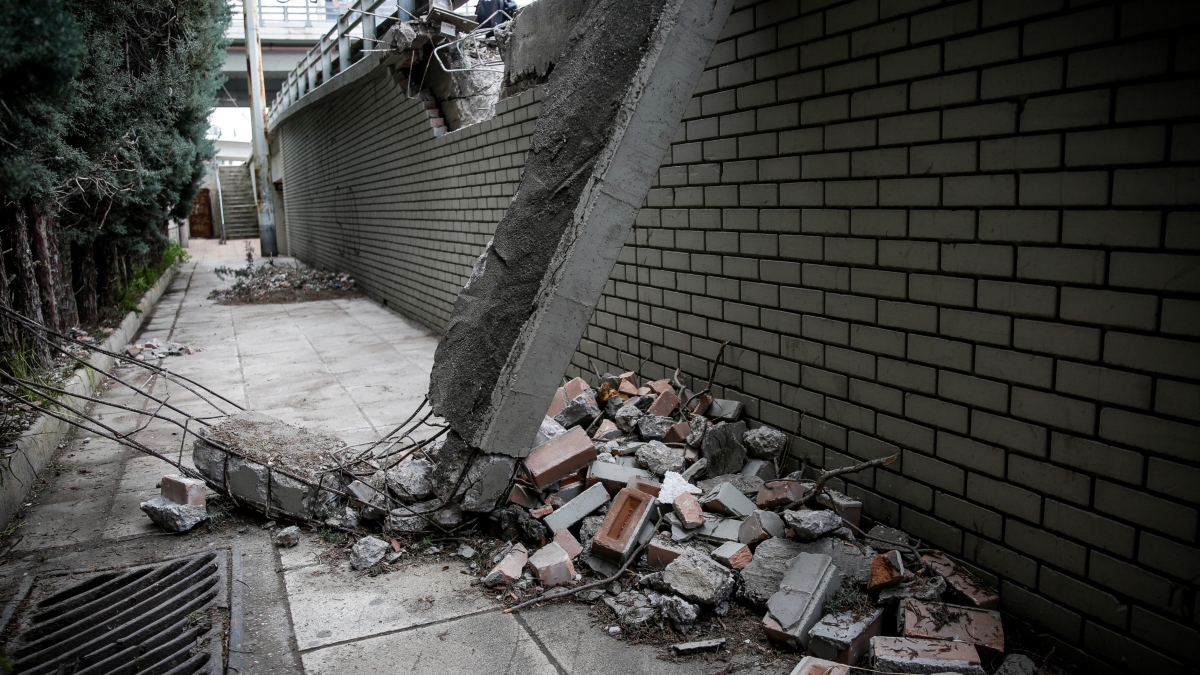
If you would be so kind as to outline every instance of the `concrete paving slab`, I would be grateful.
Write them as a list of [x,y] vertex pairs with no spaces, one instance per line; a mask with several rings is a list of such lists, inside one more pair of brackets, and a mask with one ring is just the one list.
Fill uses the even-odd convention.
[[444,570],[441,563],[419,563],[398,572],[371,577],[350,571],[348,563],[343,561],[335,568],[323,565],[284,572],[297,644],[301,650],[431,623],[495,608],[495,604],[469,584],[472,578],[459,572],[462,566],[453,564]]
[[105,523],[102,539],[109,541],[120,540],[142,536],[166,536],[170,534],[151,521],[139,507],[140,503],[154,496],[158,491],[152,490],[150,494],[131,492],[120,492],[112,499],[112,506]]
[[12,550],[19,553],[90,542],[98,538],[103,529],[109,500],[107,494],[71,502],[41,503],[31,510],[24,520],[20,532],[21,539]]

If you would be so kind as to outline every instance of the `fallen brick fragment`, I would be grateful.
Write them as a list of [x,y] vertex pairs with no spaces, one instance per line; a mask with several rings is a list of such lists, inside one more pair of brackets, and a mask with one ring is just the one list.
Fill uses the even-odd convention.
[[678,396],[670,389],[668,384],[668,389],[658,395],[654,402],[647,411],[648,415],[667,417],[671,416],[679,406],[680,400]]
[[685,655],[698,653],[715,650],[721,647],[726,642],[726,638],[715,638],[713,639],[703,640],[684,643],[679,643],[671,645],[670,649],[677,655]]
[[641,491],[653,496],[657,498],[661,491],[662,487],[661,483],[638,476],[631,476],[624,487]]
[[901,622],[904,637],[949,640],[972,644],[987,653],[1000,653],[1004,651],[1004,633],[1000,613],[993,611],[940,603],[927,603],[910,598],[903,601]]
[[753,556],[748,546],[738,542],[726,542],[716,549],[711,554],[712,558],[721,564],[733,570],[740,570],[745,568],[752,560]]
[[893,550],[887,553],[876,555],[872,562],[868,587],[868,591],[875,591],[900,584],[904,578],[904,568],[901,556],[898,551]]
[[594,462],[589,469],[587,481],[589,488],[598,483],[602,484],[610,495],[615,495],[622,489],[627,486],[630,481],[636,479],[651,481],[653,477],[651,473],[643,469],[615,463],[599,462]]
[[581,378],[577,377],[564,384],[563,389],[566,401],[569,401],[582,394],[588,393],[591,389],[590,385]]
[[602,442],[618,438],[624,434],[619,427],[612,421],[608,419],[604,419],[601,423],[596,432],[592,435],[592,439],[598,442]]
[[197,479],[189,478],[176,474],[164,475],[160,483],[160,495],[165,498],[177,504],[195,506],[206,506],[206,485],[204,481]]
[[528,559],[528,563],[544,587],[549,588],[573,582],[576,573],[569,554],[557,543],[552,542],[541,548]]
[[806,656],[800,662],[791,672],[790,675],[850,675],[850,671],[849,666],[829,661],[811,656]]
[[766,481],[755,500],[756,505],[762,509],[770,509],[788,505],[804,496],[805,485],[798,481],[788,480]]
[[788,566],[777,590],[766,603],[769,611],[767,619],[773,619],[774,626],[764,620],[764,629],[769,638],[797,649],[808,647],[810,629],[822,618],[824,605],[840,586],[840,574],[827,555],[801,553],[788,562]]
[[734,517],[746,517],[757,511],[755,503],[750,500],[731,483],[724,483],[710,491],[701,498],[702,504],[710,510],[715,512]]
[[855,665],[862,655],[869,651],[871,638],[880,634],[882,628],[884,609],[879,608],[867,615],[856,615],[850,612],[841,612],[824,616],[810,631],[809,649],[819,657],[845,664]]
[[757,510],[745,519],[739,529],[738,541],[744,544],[753,545],[774,537],[782,537],[784,533],[784,524],[782,518],[777,514],[771,511]]
[[966,600],[967,604],[983,609],[997,609],[999,602],[999,597],[996,591],[984,585],[960,569],[955,563],[945,556],[940,554],[926,554],[921,557],[935,572],[944,578],[949,587]]
[[554,510],[553,505],[549,504],[544,505],[530,510],[530,515],[534,518],[541,519],[552,514]]
[[686,492],[677,496],[672,505],[672,510],[681,522],[682,526],[686,529],[692,529],[700,527],[704,525],[705,521],[701,504],[693,494]]
[[544,518],[545,525],[553,531],[570,527],[601,507],[609,500],[609,494],[603,485],[597,484],[589,488]]
[[650,388],[655,394],[662,394],[668,392],[674,393],[674,389],[671,384],[669,379],[662,379],[647,383],[646,386]]
[[483,578],[483,583],[490,588],[511,583],[520,578],[523,569],[528,561],[528,552],[522,544],[518,544]]
[[511,490],[509,497],[510,502],[521,506],[528,509],[534,508],[538,505],[539,499],[537,493],[529,487],[516,483]]
[[582,552],[582,546],[566,527],[554,530],[554,536],[553,541],[565,551],[569,557],[573,560]]
[[942,640],[930,640],[899,637],[877,636],[871,639],[873,668],[878,671],[896,673],[945,673],[954,672],[963,675],[985,675],[978,651],[973,645]]
[[566,407],[568,400],[565,395],[564,387],[559,387],[555,392],[545,416],[552,418],[554,417]]
[[655,502],[655,498],[641,491],[624,488],[618,492],[598,532],[592,542],[592,552],[602,558],[617,564],[623,563],[633,551],[643,527],[650,517],[651,509]]
[[681,421],[671,426],[662,439],[664,443],[684,443],[691,431],[690,423],[686,421]]
[[668,535],[663,534],[659,534],[652,539],[647,548],[647,563],[653,567],[664,568],[682,554],[685,549],[673,543]]
[[534,449],[524,461],[534,485],[540,489],[561,479],[576,471],[595,459],[597,453],[594,445],[582,427],[575,427],[564,434]]

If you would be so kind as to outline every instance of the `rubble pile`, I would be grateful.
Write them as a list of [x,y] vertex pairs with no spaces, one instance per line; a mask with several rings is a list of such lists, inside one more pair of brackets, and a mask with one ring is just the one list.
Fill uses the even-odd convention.
[[235,278],[234,283],[229,288],[212,290],[208,298],[222,304],[261,304],[302,302],[337,298],[356,294],[354,279],[348,273],[325,271],[309,267],[280,264],[270,261],[264,265],[230,271]]
[[163,342],[154,337],[139,344],[129,344],[124,347],[125,354],[137,360],[142,361],[149,359],[158,359],[175,356],[192,355],[203,350],[188,345],[172,341]]

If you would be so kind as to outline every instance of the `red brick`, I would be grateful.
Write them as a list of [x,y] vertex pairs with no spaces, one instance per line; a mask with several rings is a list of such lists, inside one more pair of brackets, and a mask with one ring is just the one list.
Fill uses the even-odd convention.
[[593,540],[592,551],[601,557],[617,564],[623,563],[636,546],[636,541],[642,528],[649,516],[650,509],[655,501],[654,497],[640,491],[624,488],[616,495],[600,528]]
[[850,675],[850,666],[844,665],[810,656],[805,656],[792,672],[792,675]]
[[684,548],[675,544],[667,535],[658,535],[648,544],[647,551],[647,561],[649,565],[660,568],[664,568],[682,554]]
[[509,584],[519,579],[528,560],[527,551],[523,545],[517,544],[484,578],[485,585],[492,587]]
[[[688,408],[691,413],[698,415],[703,415],[711,405],[714,399],[711,395],[704,394],[692,398],[688,403]],[[687,400],[690,394],[685,390],[683,398]]]
[[638,395],[637,394],[638,387],[630,381],[624,379],[620,381],[618,392],[625,399]]
[[608,419],[604,419],[597,430],[592,437],[594,441],[602,442],[618,438],[624,434],[617,425],[612,421]]
[[534,449],[524,461],[535,487],[542,488],[564,478],[595,460],[597,452],[594,445],[582,427],[574,427],[566,433]]
[[[892,551],[887,553],[876,555],[871,564],[870,579],[867,590],[873,591],[897,585],[903,581],[903,565],[898,551]],[[899,560],[899,565],[895,564]]]
[[647,385],[654,393],[661,394],[669,391],[674,393],[674,390],[669,379],[663,379],[647,383]]
[[703,509],[695,495],[689,492],[684,492],[677,497],[672,505],[673,511],[682,523],[684,528],[691,529],[703,526],[705,522],[703,515]]
[[767,481],[755,499],[756,505],[763,509],[769,509],[787,505],[803,497],[805,489],[804,485],[797,481],[787,480]]
[[539,497],[537,492],[530,488],[519,483],[515,483],[509,497],[510,502],[521,506],[528,509],[536,508],[539,503]]
[[647,414],[665,417],[671,416],[680,404],[679,398],[673,391],[669,391],[659,394],[648,410]]
[[641,396],[648,396],[653,393],[651,389],[646,386],[642,386],[637,389],[636,395]]
[[547,504],[530,510],[530,515],[538,519],[544,518],[554,511],[554,506],[551,504]]
[[906,672],[937,672],[942,669],[949,671],[959,669],[964,665],[972,667],[975,672],[982,672],[978,650],[973,645],[942,640],[930,640],[883,636],[877,636],[871,639],[871,647],[875,668],[886,671],[894,665],[909,664],[921,669],[907,669]]
[[161,496],[177,504],[185,505],[206,506],[206,487],[203,480],[188,478],[175,474],[163,476],[160,483],[160,492]]
[[658,482],[649,480],[635,475],[628,480],[625,487],[643,492],[651,495],[657,498],[661,490],[662,484]]
[[971,644],[986,652],[999,653],[1004,651],[1004,632],[999,612],[939,603],[926,603],[908,597],[903,603],[903,633],[906,638],[937,639]]
[[743,569],[752,561],[753,556],[748,546],[735,542],[726,542],[712,552],[713,559],[725,566],[735,570]]
[[969,575],[946,556],[939,554],[925,554],[922,558],[931,568],[944,578],[951,589],[964,598],[968,604],[983,609],[997,609],[999,602],[999,597],[997,592]]
[[528,560],[529,565],[544,587],[549,588],[573,582],[576,573],[568,553],[556,543],[552,542],[537,551]]
[[560,528],[554,531],[554,536],[553,541],[561,547],[573,561],[582,551],[581,545],[578,541],[567,528]]
[[568,401],[565,396],[564,387],[559,387],[553,396],[546,414],[549,417],[554,417],[566,407]]
[[690,424],[686,421],[682,421],[675,424],[669,428],[663,439],[663,443],[681,443],[685,442],[690,431]]
[[587,392],[591,388],[585,380],[577,377],[565,384],[563,388],[566,401],[570,401],[579,395]]

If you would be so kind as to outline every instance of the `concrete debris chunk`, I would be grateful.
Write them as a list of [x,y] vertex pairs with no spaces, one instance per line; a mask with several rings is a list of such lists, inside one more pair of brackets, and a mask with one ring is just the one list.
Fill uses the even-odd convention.
[[433,487],[431,477],[433,466],[431,462],[424,458],[409,458],[390,470],[386,474],[386,481],[389,488],[401,499],[407,501],[418,501],[426,499],[433,494]]
[[723,483],[709,491],[701,499],[701,503],[710,510],[725,515],[733,517],[747,517],[756,511],[756,505],[731,483]]
[[1027,656],[1020,654],[1011,654],[1006,656],[993,675],[1036,675],[1037,667],[1034,661]]
[[708,416],[714,419],[726,422],[736,422],[741,416],[744,409],[743,402],[724,399],[713,399],[707,410]]
[[708,460],[708,470],[711,475],[730,474],[736,474],[740,472],[747,458],[746,451],[742,443],[742,438],[746,432],[746,426],[744,422],[724,423],[712,427],[706,435],[701,445],[701,451],[704,458]]
[[[693,462],[687,469],[680,474],[685,481],[690,482],[707,473],[707,460],[701,457]],[[690,447],[684,456],[689,456],[696,451]]]
[[326,517],[325,523],[331,527],[347,529],[356,529],[360,524],[358,513],[348,506],[343,506],[340,512],[335,512]]
[[875,554],[873,549],[859,542],[853,542],[834,537],[823,537],[814,541],[800,543],[801,549],[807,553],[818,553],[830,556],[844,579],[858,585],[866,584],[870,580],[871,568]]
[[773,537],[783,537],[785,530],[784,523],[781,517],[772,511],[756,510],[745,519],[739,529],[738,542],[749,545],[754,545]]
[[825,506],[835,512],[845,521],[855,527],[859,527],[862,510],[862,502],[836,491],[825,488],[816,498],[817,503]]
[[969,604],[982,609],[997,609],[999,602],[999,596],[993,589],[989,588],[962,570],[946,556],[941,554],[926,554],[921,557],[932,569],[944,579],[949,587]]
[[878,608],[864,615],[852,612],[842,612],[825,615],[810,631],[809,649],[820,658],[852,665],[858,663],[859,659],[870,650],[870,638],[880,634],[882,629],[884,609]]
[[717,650],[726,643],[726,638],[716,638],[705,640],[673,644],[670,648],[676,655],[685,655]]
[[756,497],[765,485],[763,479],[753,475],[739,474],[714,475],[713,477],[698,481],[697,485],[706,492],[724,483],[730,483],[745,495],[752,498]]
[[649,520],[653,507],[656,502],[655,498],[640,491],[623,488],[615,497],[599,530],[592,541],[592,553],[614,564],[620,565],[627,559],[636,547],[643,528]]
[[867,533],[868,539],[873,547],[880,550],[887,550],[898,548],[904,550],[913,544],[912,539],[905,533],[901,530],[884,525],[878,524],[871,528]]
[[615,422],[622,432],[631,433],[637,431],[639,422],[646,414],[636,405],[636,401],[631,400],[619,408],[613,417]]
[[551,542],[537,551],[528,559],[528,563],[543,586],[549,588],[573,582],[576,573],[571,561],[571,556],[557,543]]
[[539,488],[545,487],[571,474],[594,460],[596,456],[596,448],[582,427],[575,427],[564,434],[534,449],[524,460],[534,485]]
[[496,508],[503,498],[507,489],[517,464],[516,458],[506,455],[481,453],[472,461],[464,479],[465,490],[460,501],[462,510],[476,513],[489,512]]
[[795,532],[798,539],[805,541],[811,541],[836,530],[842,526],[842,520],[835,512],[827,510],[817,511],[784,511],[783,516],[784,520]]
[[875,670],[883,672],[925,674],[954,672],[963,675],[985,675],[977,649],[973,645],[942,640],[931,640],[883,636],[871,638],[872,666]]
[[650,441],[661,441],[675,422],[672,418],[647,414],[637,421],[637,429],[640,436],[643,440]]
[[764,619],[764,629],[769,639],[800,649],[808,646],[810,629],[821,619],[825,602],[840,588],[840,575],[829,556],[801,553],[790,561],[777,592],[770,597],[767,603],[769,614]]
[[647,548],[647,562],[650,566],[658,568],[664,568],[682,554],[685,548],[674,543],[668,535],[664,534],[658,534],[651,541]]
[[520,578],[522,572],[528,561],[527,549],[521,544],[516,544],[493,568],[483,579],[484,586],[493,587],[510,584]]
[[621,437],[623,433],[619,427],[612,421],[608,419],[604,419],[592,436],[593,440],[597,442],[605,442],[610,440],[614,440]]
[[738,542],[726,542],[713,551],[711,555],[715,560],[726,567],[735,570],[740,570],[746,567],[752,560],[753,556],[748,546]]
[[390,544],[373,536],[368,536],[362,538],[355,543],[351,551],[350,564],[352,569],[359,570],[368,568],[379,562],[390,549]]
[[208,519],[206,507],[201,505],[179,504],[161,495],[140,503],[140,509],[155,523],[168,532],[186,532]]
[[876,556],[872,561],[868,591],[875,591],[897,585],[904,581],[905,573],[902,557],[898,551],[894,550]]
[[581,393],[570,400],[564,408],[554,416],[554,420],[566,429],[576,426],[587,427],[602,414],[593,397],[587,393]]
[[385,497],[375,488],[360,480],[356,480],[347,485],[347,490],[363,518],[370,520],[376,520],[382,518],[388,514]]
[[772,427],[764,425],[747,431],[743,439],[743,443],[750,457],[765,460],[774,460],[779,457],[787,442],[787,438],[784,433]]
[[769,460],[755,459],[750,459],[746,463],[740,473],[743,475],[754,476],[763,480],[763,481],[774,480],[777,476],[774,465]]
[[545,416],[542,421],[535,439],[534,447],[537,447],[566,433],[567,429],[551,416]]
[[603,485],[610,495],[615,495],[622,489],[628,485],[630,481],[636,479],[649,480],[655,477],[650,472],[639,468],[619,464],[615,462],[607,463],[595,462],[589,467],[587,480],[589,487],[598,483]]
[[711,606],[727,601],[734,589],[734,578],[727,569],[697,549],[688,548],[677,558],[668,565],[663,572],[662,581],[674,593],[690,601]]
[[422,532],[431,528],[430,521],[434,519],[432,514],[441,506],[441,500],[435,499],[410,505],[401,506],[391,511],[384,524],[384,530],[388,532]]
[[275,546],[282,548],[291,548],[299,545],[300,531],[298,526],[293,525],[282,529],[275,533],[272,539]]
[[649,624],[655,617],[657,612],[650,599],[647,595],[636,591],[625,591],[614,597],[605,597],[604,602],[617,616],[620,623],[627,628],[634,628]]
[[658,441],[651,441],[644,444],[637,450],[636,455],[638,464],[656,476],[663,476],[668,472],[678,472],[684,469],[684,449],[669,447]]
[[465,560],[471,560],[477,553],[475,549],[465,543],[461,543],[456,553],[456,555]]
[[703,440],[710,426],[709,420],[698,414],[689,421],[689,430],[685,442],[689,446],[695,448],[700,448]]
[[693,494],[701,494],[702,489],[688,482],[677,472],[668,471],[663,475],[662,486],[658,497],[662,503],[668,504],[672,504],[679,495],[685,492]]
[[811,656],[805,656],[790,673],[790,675],[850,675],[850,667],[845,665]]
[[676,629],[686,628],[695,622],[699,615],[699,606],[688,602],[682,598],[674,595],[666,595],[661,598],[658,608],[662,617],[672,622]]
[[765,605],[773,594],[779,590],[780,584],[787,569],[788,562],[803,552],[799,544],[787,539],[779,537],[763,541],[755,548],[753,560],[741,571],[741,587],[738,595],[754,604]]
[[903,601],[901,623],[904,637],[947,640],[972,644],[981,650],[991,653],[1000,653],[1004,651],[1004,633],[1000,614],[994,611],[939,603],[925,603],[911,598]]
[[159,495],[177,504],[197,506],[206,506],[206,484],[202,480],[191,478],[176,474],[170,474],[161,478]]
[[771,509],[786,506],[804,497],[805,492],[809,485],[804,482],[787,479],[772,481],[767,481],[758,493],[755,500],[758,507],[765,509]]
[[552,531],[573,526],[584,518],[604,505],[609,499],[609,495],[604,485],[600,484],[595,484],[567,503],[544,518],[545,525]]

